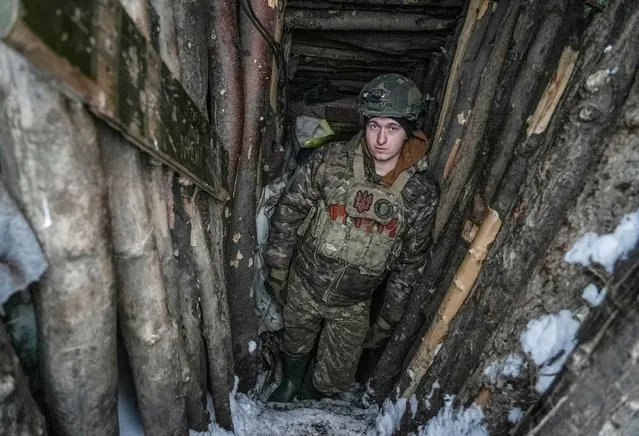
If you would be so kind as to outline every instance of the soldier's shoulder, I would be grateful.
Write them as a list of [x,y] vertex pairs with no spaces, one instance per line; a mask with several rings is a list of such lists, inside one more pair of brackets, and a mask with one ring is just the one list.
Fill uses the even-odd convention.
[[412,203],[423,204],[427,204],[439,200],[440,188],[430,169],[424,169],[413,174],[402,192],[404,199]]

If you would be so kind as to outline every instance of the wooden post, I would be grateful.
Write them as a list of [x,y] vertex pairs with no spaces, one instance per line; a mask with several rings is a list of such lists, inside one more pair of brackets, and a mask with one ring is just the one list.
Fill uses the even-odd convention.
[[44,275],[35,294],[44,397],[50,426],[57,434],[115,434],[117,430],[116,400],[117,388],[115,289],[111,253],[109,249],[106,187],[93,119],[81,105],[62,96],[53,85],[14,51],[0,42],[0,131],[4,132],[0,146],[1,168],[8,188],[34,229],[49,263],[49,269]]
[[140,160],[140,153],[118,134],[105,126],[100,127],[100,139],[104,164],[108,177],[112,237],[118,284],[118,312],[125,345],[130,360],[141,419],[146,433],[157,435],[187,435],[187,430],[183,387],[178,359],[178,334],[176,326],[169,314],[163,277],[148,210]]
[[[442,392],[457,394],[478,364],[491,335],[521,297],[531,273],[541,259],[560,225],[564,222],[566,211],[573,205],[588,179],[593,164],[600,158],[611,127],[621,117],[623,105],[630,94],[639,66],[639,53],[634,49],[639,39],[639,10],[630,7],[630,0],[611,4],[589,25],[581,39],[587,42],[582,48],[570,82],[550,124],[540,139],[540,147],[535,154],[539,161],[528,161],[529,171],[521,186],[508,186],[507,192],[498,192],[496,197],[505,196],[509,201],[499,201],[501,215],[508,216],[495,244],[498,249],[487,260],[483,272],[475,286],[474,297],[462,308],[451,328],[449,340],[445,342],[417,390],[423,394],[438,379]],[[432,398],[429,407],[420,406],[416,416],[421,420],[434,416],[442,404],[442,398]],[[570,11],[577,3],[570,2],[568,6]],[[572,9],[573,13],[578,14],[580,9]],[[603,53],[610,44],[609,53]]]
[[455,101],[457,90],[459,83],[457,80],[471,35],[477,35],[474,37],[479,38],[479,33],[483,28],[478,28],[480,19],[485,22],[490,20],[490,15],[486,15],[488,7],[491,2],[488,0],[470,0],[466,13],[466,17],[457,44],[453,61],[447,81],[446,89],[441,106],[439,119],[435,133],[432,140],[431,158],[431,162],[437,158],[443,144],[441,144],[444,125],[447,124],[450,117],[449,112],[449,107]]
[[[233,386],[233,360],[230,322],[228,312],[224,272],[224,260],[222,242],[224,238],[224,222],[222,216],[223,205],[200,191],[195,198],[185,198],[185,209],[190,217],[191,225],[190,247],[201,289],[202,332],[206,345],[208,360],[208,372],[215,410],[215,417],[218,424],[229,431],[233,430],[229,396]],[[205,211],[207,225],[211,228],[207,234],[201,211]]]
[[287,26],[294,29],[315,30],[369,30],[384,29],[384,31],[431,31],[446,30],[455,26],[455,19],[433,17],[427,14],[405,13],[397,13],[393,14],[362,10],[335,10],[331,11],[304,9],[287,8],[285,17]]
[[[226,253],[228,293],[233,339],[233,349],[235,365],[235,374],[240,377],[239,390],[245,392],[254,386],[256,379],[256,354],[249,352],[250,340],[258,344],[257,322],[254,310],[253,285],[254,279],[254,260],[256,245],[255,215],[256,211],[256,188],[258,173],[258,158],[266,121],[264,114],[268,112],[268,78],[271,71],[269,53],[267,43],[243,11],[241,15],[240,25],[243,51],[244,103],[244,127],[241,151],[234,191],[226,244]],[[265,1],[250,0],[258,20],[271,30],[274,12]]]
[[422,339],[420,346],[399,383],[401,395],[405,398],[410,398],[424,375],[428,370],[436,353],[448,334],[450,323],[470,294],[483,263],[488,253],[488,247],[494,240],[501,226],[501,221],[497,212],[488,208],[481,225],[462,263],[437,312],[436,316],[427,332]]
[[214,126],[220,141],[228,151],[228,185],[232,188],[235,184],[235,180],[242,141],[242,136],[244,117],[243,84],[239,50],[239,40],[237,2],[233,0],[209,0],[208,7],[211,15],[210,22],[212,26],[208,40],[210,70],[209,70],[211,121]]

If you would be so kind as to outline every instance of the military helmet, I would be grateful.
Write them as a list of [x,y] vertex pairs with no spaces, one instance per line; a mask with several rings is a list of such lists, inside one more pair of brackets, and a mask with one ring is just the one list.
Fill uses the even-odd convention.
[[357,102],[357,109],[359,113],[366,117],[381,117],[404,118],[410,121],[416,121],[421,111],[423,102],[421,93],[415,83],[411,80],[399,74],[393,73],[387,73],[379,76],[364,86],[359,95]]

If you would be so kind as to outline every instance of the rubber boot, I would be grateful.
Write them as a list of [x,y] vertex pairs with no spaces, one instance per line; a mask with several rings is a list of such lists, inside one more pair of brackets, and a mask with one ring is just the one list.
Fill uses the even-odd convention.
[[304,381],[298,392],[296,396],[297,400],[319,400],[323,398],[327,398],[328,396],[320,391],[316,388],[313,382],[313,375],[315,367],[316,361],[317,360],[313,360],[309,366],[305,376]]
[[298,391],[303,380],[304,375],[309,362],[310,355],[308,354],[297,356],[290,356],[283,352],[282,354],[283,358],[282,362],[283,370],[283,377],[282,381],[275,391],[270,396],[268,401],[277,402],[290,402]]

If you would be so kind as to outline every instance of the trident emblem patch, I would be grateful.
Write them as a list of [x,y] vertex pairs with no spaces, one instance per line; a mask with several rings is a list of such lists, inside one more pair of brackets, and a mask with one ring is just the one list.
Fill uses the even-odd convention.
[[358,190],[354,200],[353,207],[358,211],[356,212],[361,213],[370,210],[373,200],[373,194],[366,191]]

